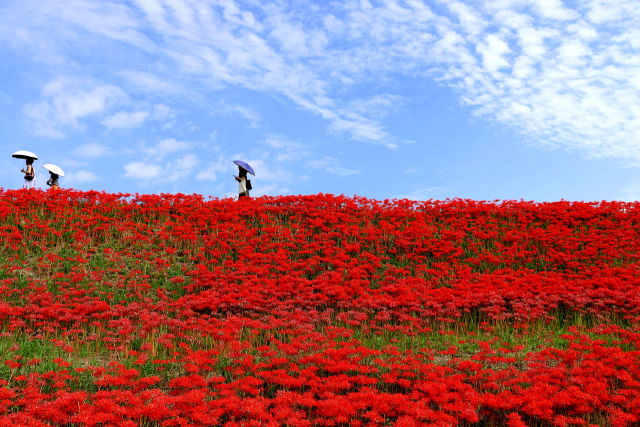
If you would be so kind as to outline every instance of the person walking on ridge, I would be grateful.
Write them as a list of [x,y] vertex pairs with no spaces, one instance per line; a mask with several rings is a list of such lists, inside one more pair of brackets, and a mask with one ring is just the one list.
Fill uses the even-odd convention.
[[23,188],[27,189],[31,189],[35,188],[36,181],[36,177],[35,170],[33,166],[33,162],[38,159],[38,156],[32,152],[23,150],[20,150],[13,153],[12,156],[13,158],[22,159],[26,161],[26,167],[20,170],[24,175],[24,181]]
[[239,184],[239,188],[238,193],[239,193],[238,198],[245,197],[249,197],[249,190],[247,187],[247,181],[248,183],[247,175],[247,171],[241,167],[239,165],[239,175],[236,177],[234,177],[238,183]]
[[42,166],[50,173],[50,179],[45,183],[51,187],[49,188],[55,189],[59,188],[59,178],[64,176],[64,172],[59,166],[52,164],[46,164]]
[[242,161],[238,160],[232,161],[238,166],[239,170],[239,175],[234,177],[237,182],[239,186],[238,193],[238,198],[246,197],[250,197],[249,192],[252,188],[251,181],[247,177],[247,172],[255,176],[253,169],[246,163]]
[[24,184],[24,188],[31,189],[35,188],[35,170],[33,166],[34,159],[30,158],[26,158],[26,167],[20,171],[25,174],[24,177],[25,182]]
[[50,172],[50,179],[45,183],[48,185],[52,188],[59,188],[59,176],[56,174],[52,172]]

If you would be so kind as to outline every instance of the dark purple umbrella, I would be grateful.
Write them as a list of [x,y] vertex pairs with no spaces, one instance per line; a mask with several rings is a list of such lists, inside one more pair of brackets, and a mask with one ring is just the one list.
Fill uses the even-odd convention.
[[255,173],[251,166],[246,163],[246,162],[239,160],[233,160],[233,164],[234,163],[238,166],[244,169],[251,174],[255,176]]

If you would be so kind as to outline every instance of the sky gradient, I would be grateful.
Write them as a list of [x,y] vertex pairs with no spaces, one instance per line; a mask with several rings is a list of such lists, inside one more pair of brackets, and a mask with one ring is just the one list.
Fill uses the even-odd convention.
[[233,196],[237,190],[232,159],[244,159],[256,169],[252,195],[335,193],[380,198],[447,198],[551,200],[637,200],[640,196],[640,9],[636,0],[490,0],[486,1],[430,0],[259,1],[243,0],[3,0],[0,11],[0,188],[20,188],[23,162],[9,157],[15,150],[30,150],[41,156],[36,166],[40,186],[48,179],[42,163],[56,163],[67,172],[60,182],[63,187],[133,193],[197,193],[215,197]]

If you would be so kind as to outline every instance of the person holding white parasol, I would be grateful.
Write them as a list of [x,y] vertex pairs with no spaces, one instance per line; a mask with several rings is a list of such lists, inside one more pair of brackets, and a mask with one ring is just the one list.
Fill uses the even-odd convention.
[[42,166],[49,171],[50,175],[50,179],[46,183],[52,188],[59,188],[59,177],[64,176],[64,172],[59,166],[52,164],[46,164]]
[[36,177],[35,170],[33,166],[33,162],[39,158],[34,153],[27,151],[21,150],[12,154],[12,157],[26,160],[26,167],[20,170],[24,175],[24,188],[29,189],[35,188],[36,181]]

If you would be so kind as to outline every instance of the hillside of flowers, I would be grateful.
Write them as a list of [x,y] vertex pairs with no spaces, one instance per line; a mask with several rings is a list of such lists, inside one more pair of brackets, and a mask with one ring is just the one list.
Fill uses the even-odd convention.
[[0,425],[58,426],[306,425],[489,426],[632,426],[640,422],[640,203],[505,202],[376,200],[328,195],[209,200],[197,195],[138,195],[72,191],[0,190]]

